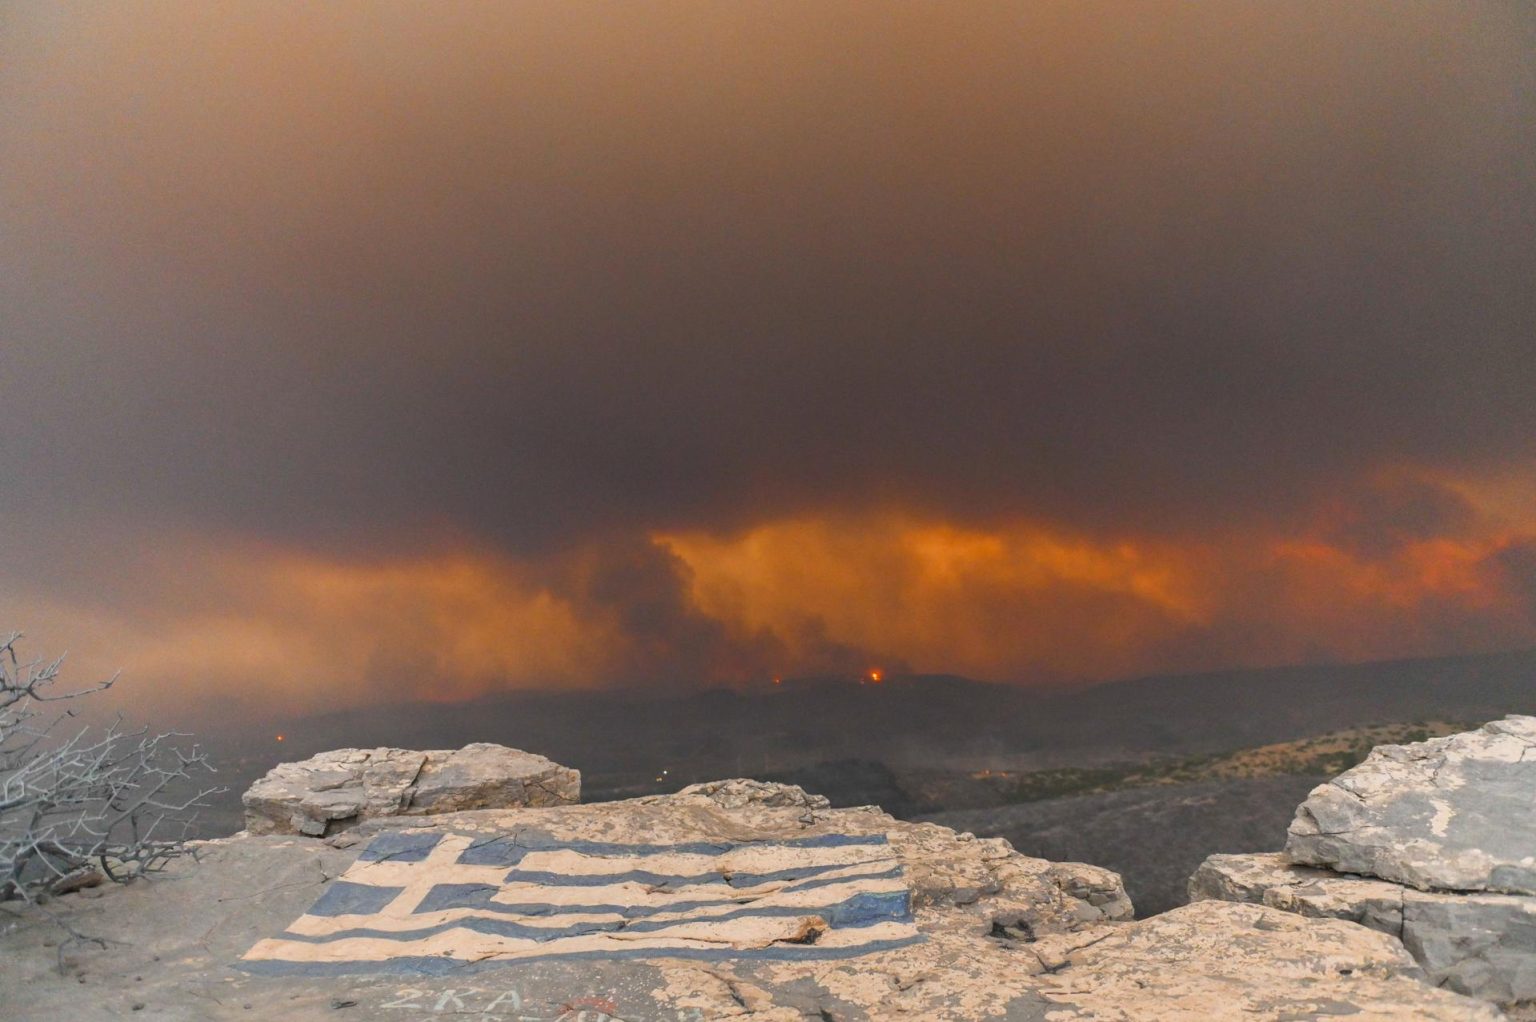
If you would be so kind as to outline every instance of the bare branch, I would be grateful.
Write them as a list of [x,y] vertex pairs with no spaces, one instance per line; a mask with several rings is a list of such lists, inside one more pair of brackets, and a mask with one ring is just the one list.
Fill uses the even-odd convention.
[[22,661],[17,651],[20,632],[0,640],[0,901],[18,898],[37,904],[49,895],[106,880],[124,882],[153,875],[183,853],[198,808],[224,789],[195,784],[195,775],[214,772],[200,747],[181,744],[186,734],[124,730],[120,719],[94,735],[87,727],[66,731],[61,726],[74,715],[71,709],[40,723],[40,704],[80,698],[112,687],[118,675],[89,688],[54,694],[49,690],[58,677],[63,659]]

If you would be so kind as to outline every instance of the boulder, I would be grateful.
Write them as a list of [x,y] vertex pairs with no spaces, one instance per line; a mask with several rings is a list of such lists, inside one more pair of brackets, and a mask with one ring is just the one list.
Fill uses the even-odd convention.
[[1339,874],[1332,871],[1289,864],[1281,853],[1242,855],[1215,855],[1207,859],[1190,879],[1189,893],[1192,903],[1209,899],[1264,905],[1307,917],[1349,920],[1400,939],[1434,984],[1504,1005],[1536,1001],[1536,897],[1488,893],[1425,892],[1395,882]]
[[1398,937],[1435,984],[1521,1010],[1527,1018],[1536,1007],[1536,717],[1511,716],[1476,730],[1408,745],[1376,747],[1363,763],[1313,790],[1297,811],[1282,854],[1212,855],[1196,871],[1189,883],[1190,898],[1259,904],[1309,917],[1347,920]]
[[1363,763],[1313,790],[1298,809],[1284,849],[1290,862],[1395,881],[1424,891],[1442,890],[1536,895],[1536,716],[1511,716],[1476,730],[1414,744],[1377,746]]
[[[38,909],[18,908],[20,923],[0,932],[10,1015],[20,1018],[126,1018],[137,1004],[155,1019],[323,1022],[344,1017],[626,1020],[630,1022],[888,1022],[1152,1022],[1194,1019],[1241,1022],[1344,1016],[1381,1022],[1496,1022],[1494,1007],[1427,984],[1400,942],[1343,920],[1306,918],[1262,905],[1204,902],[1136,923],[1118,877],[1102,868],[1023,857],[1001,839],[980,839],[936,825],[899,821],[872,807],[836,810],[797,788],[735,779],[625,802],[469,811],[404,819],[379,817],[356,824],[349,849],[287,835],[244,835],[202,844],[196,857],[171,863],[173,881],[112,889],[101,899],[59,898],[47,910],[74,927],[112,942],[108,951],[85,943],[62,952],[41,938],[53,924]],[[827,885],[863,883],[882,893],[844,899],[841,921]],[[658,937],[680,911],[708,914],[690,933]],[[790,877],[817,855],[838,864],[808,881]],[[672,856],[666,877],[637,871],[636,861]],[[705,881],[733,905],[697,902],[693,888]],[[545,939],[580,942],[571,954],[546,953]],[[906,934],[895,941],[867,934],[881,926]],[[787,913],[758,907],[769,896],[792,908]],[[418,942],[432,954],[412,959],[401,950]]]
[[471,809],[561,805],[579,802],[580,773],[537,755],[493,744],[475,743],[458,750],[345,749],[322,753],[303,761],[278,765],[242,795],[247,830],[252,834],[291,833],[325,838],[373,818],[423,815]]

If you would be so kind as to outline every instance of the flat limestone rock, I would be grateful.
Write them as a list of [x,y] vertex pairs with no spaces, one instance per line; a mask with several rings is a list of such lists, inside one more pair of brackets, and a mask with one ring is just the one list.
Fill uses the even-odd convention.
[[528,752],[480,742],[457,750],[345,749],[322,753],[303,761],[278,765],[243,794],[247,830],[253,834],[290,833],[327,837],[374,818],[433,814],[468,809],[555,805],[579,802],[580,773]]
[[1190,878],[1188,892],[1191,901],[1215,900],[1266,905],[1310,917],[1345,919],[1397,937],[1402,934],[1404,886],[1390,882],[1338,874],[1327,870],[1290,865],[1280,852],[1209,856]]
[[1363,763],[1313,790],[1298,809],[1284,849],[1291,862],[1399,882],[1418,889],[1536,894],[1536,716],[1511,716],[1476,730],[1408,745],[1376,747]]
[[[48,908],[82,932],[116,941],[105,948],[71,945],[60,954],[60,931],[38,912],[0,932],[7,1017],[78,1021],[141,1017],[165,1021],[399,1019],[405,1022],[454,1016],[487,1022],[1073,1022],[1073,1020],[1242,1019],[1242,1022],[1343,1015],[1355,1020],[1495,1020],[1490,1006],[1426,985],[1408,954],[1385,935],[1335,920],[1313,920],[1256,905],[1204,903],[1138,923],[1114,873],[1081,864],[1053,863],[1016,854],[1003,840],[982,840],[935,825],[900,822],[875,809],[831,809],[798,789],[737,781],[695,787],[674,795],[602,804],[476,811],[362,822],[350,833],[360,840],[348,849],[289,835],[241,836],[203,844],[164,880],[57,899]],[[306,944],[338,968],[253,971],[251,953],[273,941]],[[437,956],[394,956],[395,942],[440,940]],[[522,954],[538,927],[557,928],[548,948],[566,954]],[[325,946],[339,939],[370,941],[339,956]],[[867,928],[900,928],[895,940],[865,940]],[[833,905],[830,886],[852,884],[861,888]],[[556,948],[555,941],[578,938],[596,946]],[[740,898],[740,908],[697,903]]]
[[1351,1019],[1491,1020],[1504,1018],[1497,1009],[1424,984],[1417,966],[1397,940],[1339,920],[1309,919],[1265,907],[1207,901],[1184,906],[1128,927],[1120,927],[1066,956],[1065,966],[1054,970],[1039,989],[1048,998],[1072,1004],[1078,1013],[1042,1013],[1041,1019],[1210,1020],[1294,1020],[1345,1017]]
[[1504,1005],[1536,1001],[1536,897],[1486,893],[1423,892],[1404,885],[1289,864],[1281,853],[1210,856],[1189,880],[1191,901],[1216,900],[1264,905],[1309,917],[1349,920],[1400,939],[1434,984]]

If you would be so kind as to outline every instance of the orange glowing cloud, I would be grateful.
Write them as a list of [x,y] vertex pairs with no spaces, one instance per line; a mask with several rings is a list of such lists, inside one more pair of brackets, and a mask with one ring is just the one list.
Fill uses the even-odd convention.
[[132,678],[174,680],[222,695],[251,693],[280,706],[324,706],[408,697],[444,700],[468,697],[510,680],[564,686],[595,683],[609,673],[604,657],[616,641],[601,621],[579,620],[571,606],[530,581],[517,567],[485,554],[453,553],[385,561],[329,559],[296,552],[239,547],[202,553],[194,565],[161,563],[160,571],[181,574],[174,586],[199,593],[197,600],[173,599],[140,611],[139,620],[81,623],[80,634],[99,635]]
[[923,671],[951,671],[995,678],[1025,674],[1104,675],[1127,669],[1152,637],[1199,622],[1206,612],[1192,566],[1176,549],[1128,541],[1097,543],[1027,523],[985,530],[894,516],[805,518],[765,524],[738,536],[721,537],[703,533],[664,534],[656,538],[687,565],[693,577],[692,596],[703,613],[783,637],[823,633],[854,647],[872,650]]
[[296,710],[416,697],[451,701],[506,687],[572,688],[619,683],[773,685],[788,675],[831,672],[878,683],[894,672],[951,672],[1004,681],[1097,679],[1151,672],[1445,653],[1536,644],[1536,527],[1478,489],[1387,485],[1319,510],[1311,525],[1287,531],[1236,530],[1197,539],[1090,535],[1040,521],[964,524],[893,512],[800,515],[725,534],[692,529],[596,540],[556,553],[519,558],[473,543],[400,556],[333,555],[238,542],[183,539],[134,564],[135,601],[0,598],[0,612],[46,637],[54,648],[86,635],[85,674],[124,668],[142,699],[181,700],[187,691]]

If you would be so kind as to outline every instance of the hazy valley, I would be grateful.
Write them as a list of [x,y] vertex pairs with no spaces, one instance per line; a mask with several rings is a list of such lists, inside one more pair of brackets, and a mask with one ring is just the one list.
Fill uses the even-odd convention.
[[1476,656],[1145,678],[1067,691],[1041,692],[945,676],[894,676],[874,685],[854,678],[798,679],[760,691],[716,690],[660,696],[637,693],[508,693],[464,703],[381,706],[204,734],[222,766],[227,793],[202,817],[205,834],[229,833],[240,827],[239,793],[274,764],[342,746],[448,748],[486,740],[535,751],[582,770],[586,802],[671,791],[691,783],[736,775],[791,782],[829,797],[834,805],[879,804],[898,817],[930,819],[984,836],[1002,835],[1027,854],[1099,864],[1121,872],[1141,915],[1181,903],[1184,879],[1206,854],[1278,849],[1294,806],[1312,786],[1358,762],[1373,745],[1450,733],[1462,725],[1536,707],[1536,650]]

